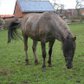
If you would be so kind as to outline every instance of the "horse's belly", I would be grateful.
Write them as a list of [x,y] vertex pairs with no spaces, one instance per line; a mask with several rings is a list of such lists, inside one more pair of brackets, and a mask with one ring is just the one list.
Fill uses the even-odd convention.
[[40,41],[39,35],[35,34],[37,33],[33,33],[28,35],[31,39],[38,41]]

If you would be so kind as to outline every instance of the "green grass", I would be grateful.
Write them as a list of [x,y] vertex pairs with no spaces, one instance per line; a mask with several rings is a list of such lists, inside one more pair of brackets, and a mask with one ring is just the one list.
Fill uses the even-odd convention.
[[[37,65],[34,64],[34,59],[32,51],[32,41],[33,40],[29,39],[29,49],[28,53],[29,55],[29,59],[30,65],[25,65],[25,60],[24,62],[25,56],[25,55],[23,47],[23,42],[20,40],[13,41],[9,44],[7,44],[7,30],[1,30],[0,33],[0,84],[84,84],[84,24],[75,24],[77,23],[69,25],[71,30],[77,37],[76,43],[77,45],[76,52],[74,58],[73,64],[73,68],[69,70],[66,68],[64,59],[61,48],[61,43],[58,41],[55,42],[53,50],[52,58],[52,62],[53,66],[51,68],[47,67],[46,70],[46,72],[42,72],[42,67],[41,69],[42,63],[41,48],[40,43],[38,44],[37,51],[39,60],[39,64]],[[48,51],[48,43],[47,45],[47,53]],[[48,53],[47,55],[46,62],[48,58]],[[46,65],[48,65],[47,62]]]

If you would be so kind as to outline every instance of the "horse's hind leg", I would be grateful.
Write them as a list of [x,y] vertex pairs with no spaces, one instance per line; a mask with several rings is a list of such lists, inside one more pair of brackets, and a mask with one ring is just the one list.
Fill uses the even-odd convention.
[[28,45],[27,44],[28,36],[25,35],[23,36],[24,40],[24,47],[26,58],[25,59],[27,65],[28,63],[28,53],[27,55]]
[[48,62],[50,68],[52,66],[51,62],[51,58],[53,45],[55,41],[54,39],[53,41],[49,42],[49,50],[48,54],[49,52],[49,57]]
[[34,54],[35,60],[35,64],[38,64],[38,58],[36,53],[37,41],[33,40],[33,44],[32,49]]

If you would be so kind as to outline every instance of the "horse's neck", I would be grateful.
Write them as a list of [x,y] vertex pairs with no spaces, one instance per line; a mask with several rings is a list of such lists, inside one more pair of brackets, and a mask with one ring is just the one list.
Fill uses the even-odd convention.
[[57,33],[57,30],[55,34],[56,38],[57,39],[60,41],[64,41],[69,35],[69,37],[73,37],[73,36],[69,29],[67,28],[62,28],[64,27],[60,28],[59,28]]

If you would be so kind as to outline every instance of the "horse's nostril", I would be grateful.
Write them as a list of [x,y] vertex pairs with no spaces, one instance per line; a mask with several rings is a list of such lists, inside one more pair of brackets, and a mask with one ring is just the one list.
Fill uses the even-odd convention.
[[71,66],[67,66],[67,69],[71,69],[72,68],[72,64]]
[[70,65],[66,65],[67,69],[71,69],[73,67],[72,64]]
[[71,69],[73,67],[67,67],[67,69]]

